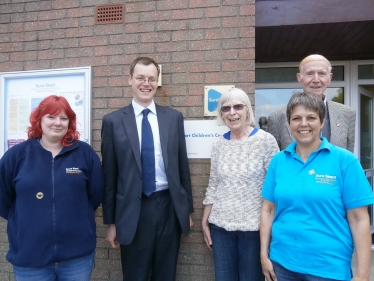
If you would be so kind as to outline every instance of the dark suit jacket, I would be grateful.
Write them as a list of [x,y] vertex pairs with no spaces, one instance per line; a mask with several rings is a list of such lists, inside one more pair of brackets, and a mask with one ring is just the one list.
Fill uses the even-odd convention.
[[[329,112],[331,133],[330,138],[330,143],[349,150],[353,153],[355,138],[355,125],[356,115],[355,111],[351,108],[342,104],[331,101],[327,101],[327,105]],[[268,118],[268,132],[272,134],[277,141],[280,150],[284,150],[294,139],[291,133],[286,114],[286,106],[284,106],[273,113],[272,112]]]
[[[123,245],[128,245],[134,238],[139,218],[142,194],[142,178],[140,148],[133,106],[129,105],[103,117],[102,128],[102,142],[101,146],[103,173],[104,171],[105,191],[103,205],[103,216],[104,224],[116,224],[117,241]],[[193,212],[192,194],[189,168],[185,140],[183,117],[181,113],[171,108],[156,105],[157,114],[162,152],[171,199],[183,233],[187,236],[190,228],[189,219],[189,214]]]

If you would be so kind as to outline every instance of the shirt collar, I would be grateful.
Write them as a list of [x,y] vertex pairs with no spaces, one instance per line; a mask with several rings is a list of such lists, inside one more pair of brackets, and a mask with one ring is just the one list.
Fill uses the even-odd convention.
[[[142,114],[142,112],[145,108],[137,103],[133,100],[132,101],[132,105],[134,109],[135,116],[139,116],[138,115]],[[147,107],[153,114],[157,115],[156,113],[156,109],[154,101],[152,100],[151,104]]]
[[[332,145],[326,138],[322,137],[320,138],[322,142],[320,146],[317,150],[318,151],[324,149],[331,150]],[[296,153],[296,141],[293,141],[284,151],[292,155]]]
[[322,95],[322,99],[326,107],[327,103],[327,99],[325,95],[323,93]]

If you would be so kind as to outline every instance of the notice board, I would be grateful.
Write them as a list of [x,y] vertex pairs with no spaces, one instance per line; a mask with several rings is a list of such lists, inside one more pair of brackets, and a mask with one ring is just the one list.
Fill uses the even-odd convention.
[[26,129],[30,125],[29,120],[31,111],[38,106],[41,100],[50,95],[64,96],[77,116],[77,129],[80,134],[80,140],[91,144],[91,67],[80,67],[78,68],[73,68],[42,70],[11,72],[6,72],[0,73],[0,107],[1,111],[0,124],[0,157],[11,147],[27,139]]

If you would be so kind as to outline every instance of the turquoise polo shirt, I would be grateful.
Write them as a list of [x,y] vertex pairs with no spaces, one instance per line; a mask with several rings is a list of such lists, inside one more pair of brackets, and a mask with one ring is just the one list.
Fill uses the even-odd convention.
[[321,138],[322,142],[319,149],[310,155],[308,160],[305,164],[295,151],[296,142],[291,143],[287,148],[274,156],[269,166],[264,183],[262,195],[265,199],[276,204],[276,210],[272,228],[272,238],[270,248],[270,259],[275,261],[291,271],[339,280],[351,280],[351,261],[354,248],[352,237],[347,219],[347,210],[369,205],[374,203],[374,196],[368,181],[357,158],[350,151],[330,144],[325,138]]

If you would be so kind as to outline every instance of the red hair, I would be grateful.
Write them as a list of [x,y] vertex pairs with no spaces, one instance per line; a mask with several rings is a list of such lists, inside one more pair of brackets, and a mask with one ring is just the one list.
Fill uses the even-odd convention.
[[62,137],[61,143],[65,146],[70,146],[73,140],[79,140],[79,133],[76,129],[76,115],[65,98],[61,96],[51,95],[42,100],[38,106],[38,107],[33,110],[30,116],[30,122],[31,126],[28,127],[27,130],[28,139],[35,138],[41,138],[43,132],[41,126],[41,120],[44,115],[48,114],[53,115],[57,115],[62,112],[64,112],[69,120],[68,130],[63,138]]

